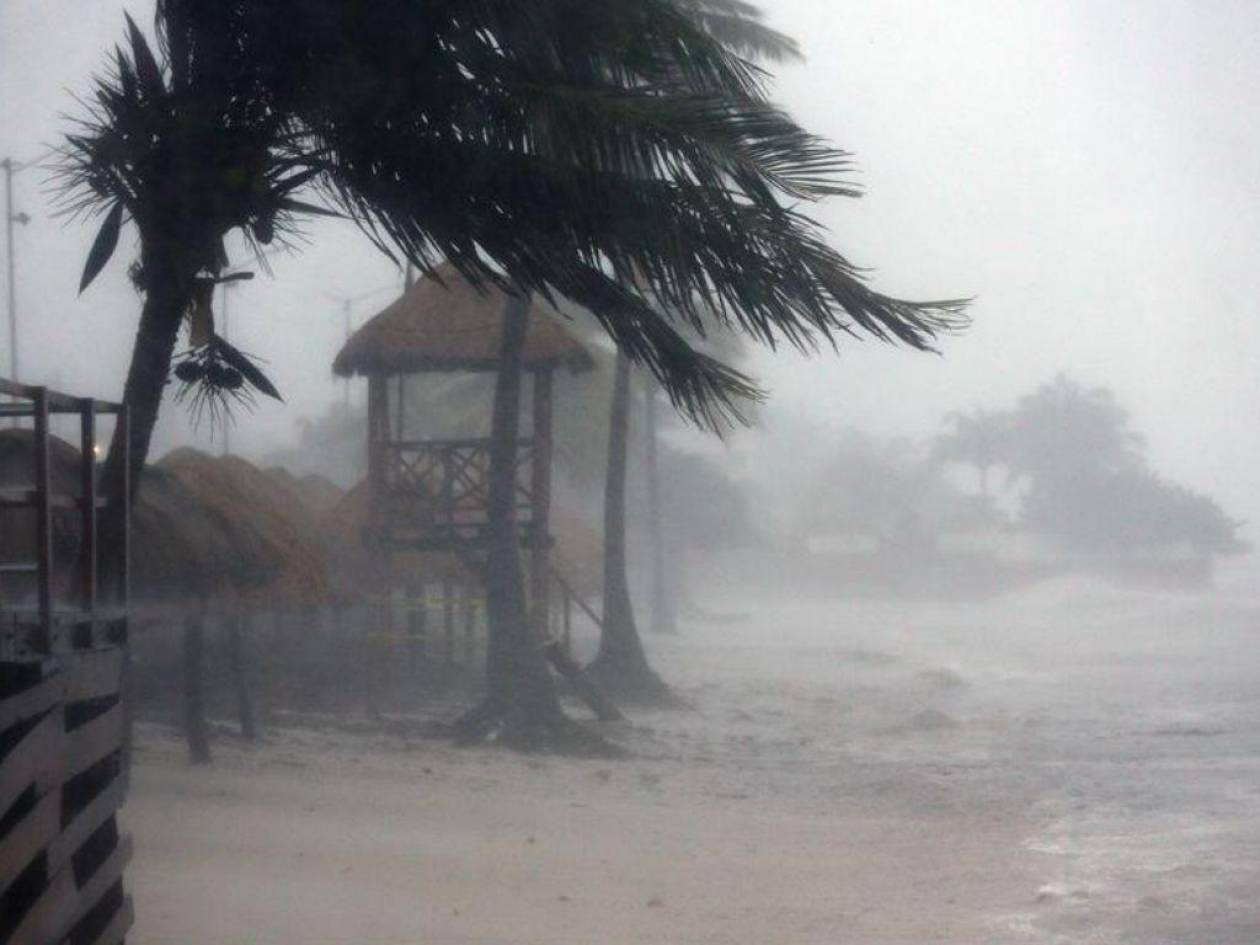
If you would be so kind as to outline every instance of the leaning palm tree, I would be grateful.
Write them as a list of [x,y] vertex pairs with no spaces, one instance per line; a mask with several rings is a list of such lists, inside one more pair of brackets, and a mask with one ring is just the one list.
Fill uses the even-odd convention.
[[[132,411],[129,471],[117,436],[105,461],[102,490],[111,497],[138,483],[171,367],[187,394],[213,406],[253,392],[277,393],[252,362],[214,333],[208,298],[228,269],[225,236],[239,232],[250,245],[290,239],[306,216],[333,212],[351,219],[382,252],[429,270],[443,258],[476,283],[498,283],[515,297],[567,297],[593,312],[624,354],[657,375],[675,405],[703,424],[720,422],[755,384],[691,347],[677,328],[709,313],[770,346],[784,341],[806,349],[858,330],[920,348],[960,320],[960,303],[909,303],[875,292],[799,207],[827,195],[853,195],[844,154],[806,132],[766,99],[759,72],[732,46],[732,30],[756,25],[736,0],[386,0],[366,10],[353,0],[157,0],[156,54],[136,24],[85,102],[86,116],[65,145],[62,164],[69,210],[104,217],[84,273],[84,287],[108,262],[125,223],[136,226],[140,249],[131,275],[144,300],[124,396]],[[507,726],[525,743],[556,729],[551,708],[512,714]],[[518,582],[508,581],[496,624],[516,621],[524,610]],[[491,477],[510,475],[510,456],[499,456]],[[183,325],[189,325],[189,348],[175,354]],[[487,713],[505,715],[501,701]]]
[[587,671],[606,689],[621,698],[643,703],[670,705],[676,702],[670,690],[648,663],[639,633],[628,585],[626,535],[626,489],[630,410],[630,363],[624,354],[616,358],[608,438],[604,519],[604,566],[602,622],[598,652]]

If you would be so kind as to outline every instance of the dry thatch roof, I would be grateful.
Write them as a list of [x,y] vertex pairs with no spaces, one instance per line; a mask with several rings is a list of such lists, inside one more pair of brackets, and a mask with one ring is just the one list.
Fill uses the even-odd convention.
[[[256,591],[270,580],[269,557],[257,547],[237,544],[178,479],[160,467],[147,467],[131,516],[131,583],[136,599],[153,601],[192,600],[235,595],[239,590]],[[33,446],[30,430],[0,431],[0,485],[31,487]],[[10,510],[0,514],[0,561],[30,560],[34,554],[34,515],[29,510]],[[61,509],[54,511],[54,565],[59,586],[68,579],[78,554],[80,523],[77,510]],[[71,495],[79,494],[79,450],[59,438],[49,437],[50,479],[55,491]]]
[[308,512],[318,517],[326,516],[341,500],[345,491],[325,477],[317,474],[298,476],[281,466],[273,466],[264,471],[279,485],[298,499]]
[[236,555],[253,559],[246,573],[235,583],[238,595],[267,603],[310,604],[322,601],[329,593],[328,572],[323,548],[311,515],[299,499],[263,471],[236,456],[213,457],[185,447],[169,454],[157,465],[186,489],[228,538]]
[[[493,285],[474,286],[448,264],[443,264],[433,274],[416,282],[398,299],[361,327],[347,342],[335,360],[333,370],[339,376],[455,371],[491,371],[497,367],[505,294]],[[537,296],[531,306],[523,360],[526,370],[562,366],[579,371],[593,364],[585,348],[562,326],[563,316]]]
[[146,469],[133,510],[131,543],[133,596],[143,601],[180,601],[235,597],[238,588],[251,588],[259,584],[267,561],[256,549],[236,547],[230,537],[181,482],[166,470],[151,466]]

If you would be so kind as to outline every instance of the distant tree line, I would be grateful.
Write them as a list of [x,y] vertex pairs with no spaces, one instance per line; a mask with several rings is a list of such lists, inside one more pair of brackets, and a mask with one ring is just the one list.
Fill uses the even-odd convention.
[[988,498],[990,469],[1005,468],[1008,487],[1021,489],[1017,522],[1028,530],[1049,536],[1067,549],[1096,552],[1181,547],[1206,555],[1236,554],[1247,550],[1237,533],[1240,523],[1230,518],[1214,499],[1164,479],[1148,467],[1142,437],[1131,429],[1129,415],[1107,387],[1087,387],[1061,374],[1005,411],[980,410],[948,416],[949,429],[936,443],[935,455],[943,461],[967,464],[980,471],[981,495]]

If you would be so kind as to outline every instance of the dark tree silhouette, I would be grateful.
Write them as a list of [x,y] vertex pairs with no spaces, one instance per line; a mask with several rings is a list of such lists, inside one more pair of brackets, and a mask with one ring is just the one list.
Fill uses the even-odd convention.
[[648,664],[638,631],[628,585],[626,545],[626,491],[630,390],[630,362],[623,354],[616,362],[608,439],[607,481],[605,492],[604,537],[604,598],[599,651],[587,671],[614,695],[635,701],[667,705],[674,701],[669,689]]
[[[255,247],[291,237],[304,217],[334,213],[351,219],[382,252],[428,270],[445,258],[470,279],[576,302],[592,312],[625,354],[657,375],[675,405],[702,423],[717,424],[730,414],[732,399],[757,394],[752,381],[690,345],[678,328],[713,318],[770,345],[783,340],[805,349],[855,330],[926,349],[936,332],[961,324],[961,302],[909,303],[874,292],[799,207],[829,195],[855,195],[844,153],[804,131],[766,98],[759,72],[741,53],[764,49],[788,55],[791,44],[756,21],[753,7],[727,0],[383,0],[366,13],[354,0],[157,0],[155,52],[136,24],[85,102],[86,114],[63,148],[61,168],[68,211],[104,217],[82,278],[84,288],[107,263],[127,222],[139,232],[140,254],[131,274],[145,299],[123,396],[131,408],[130,483],[138,486],[182,327],[188,323],[190,350],[174,370],[184,389],[214,407],[251,392],[279,396],[251,361],[214,333],[210,303],[213,286],[229,276],[224,237],[236,231]],[[122,444],[115,438],[106,460],[101,490],[116,499],[125,487]],[[520,609],[504,603],[491,635],[525,618]],[[106,517],[104,543],[118,522]]]

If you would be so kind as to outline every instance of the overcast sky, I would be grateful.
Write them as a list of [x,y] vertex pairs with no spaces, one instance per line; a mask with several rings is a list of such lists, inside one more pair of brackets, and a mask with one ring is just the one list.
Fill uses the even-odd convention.
[[[759,356],[755,367],[785,409],[884,432],[930,435],[948,410],[1008,403],[1061,370],[1114,387],[1148,438],[1155,468],[1223,501],[1234,514],[1260,522],[1255,473],[1260,466],[1260,375],[1255,368],[1260,332],[1253,310],[1260,293],[1257,91],[1260,87],[1260,5],[1251,2],[1078,0],[1047,2],[769,0],[765,5],[773,23],[800,38],[809,61],[779,71],[779,98],[803,123],[856,154],[864,199],[834,202],[818,210],[844,253],[868,268],[880,289],[913,298],[975,296],[973,329],[944,343],[941,358],[865,343],[847,344],[840,357]],[[327,368],[342,336],[341,305],[326,295],[357,296],[401,279],[354,232],[327,226],[311,230],[316,243],[299,257],[275,263],[276,280],[260,279],[233,292],[232,340],[268,360],[289,402],[260,409],[234,432],[234,444],[254,451],[294,436],[296,420],[339,396]],[[125,278],[124,253],[80,300],[74,293],[92,229],[50,220],[37,169],[16,178],[18,207],[35,217],[18,235],[23,378],[111,396],[119,392],[139,305]],[[122,30],[122,4],[103,0],[0,0],[0,157],[33,158],[67,126],[61,117]],[[164,447],[189,434],[169,408],[158,441]],[[385,292],[355,307],[360,320],[389,299]],[[152,7],[133,2],[125,7],[147,24]]]

